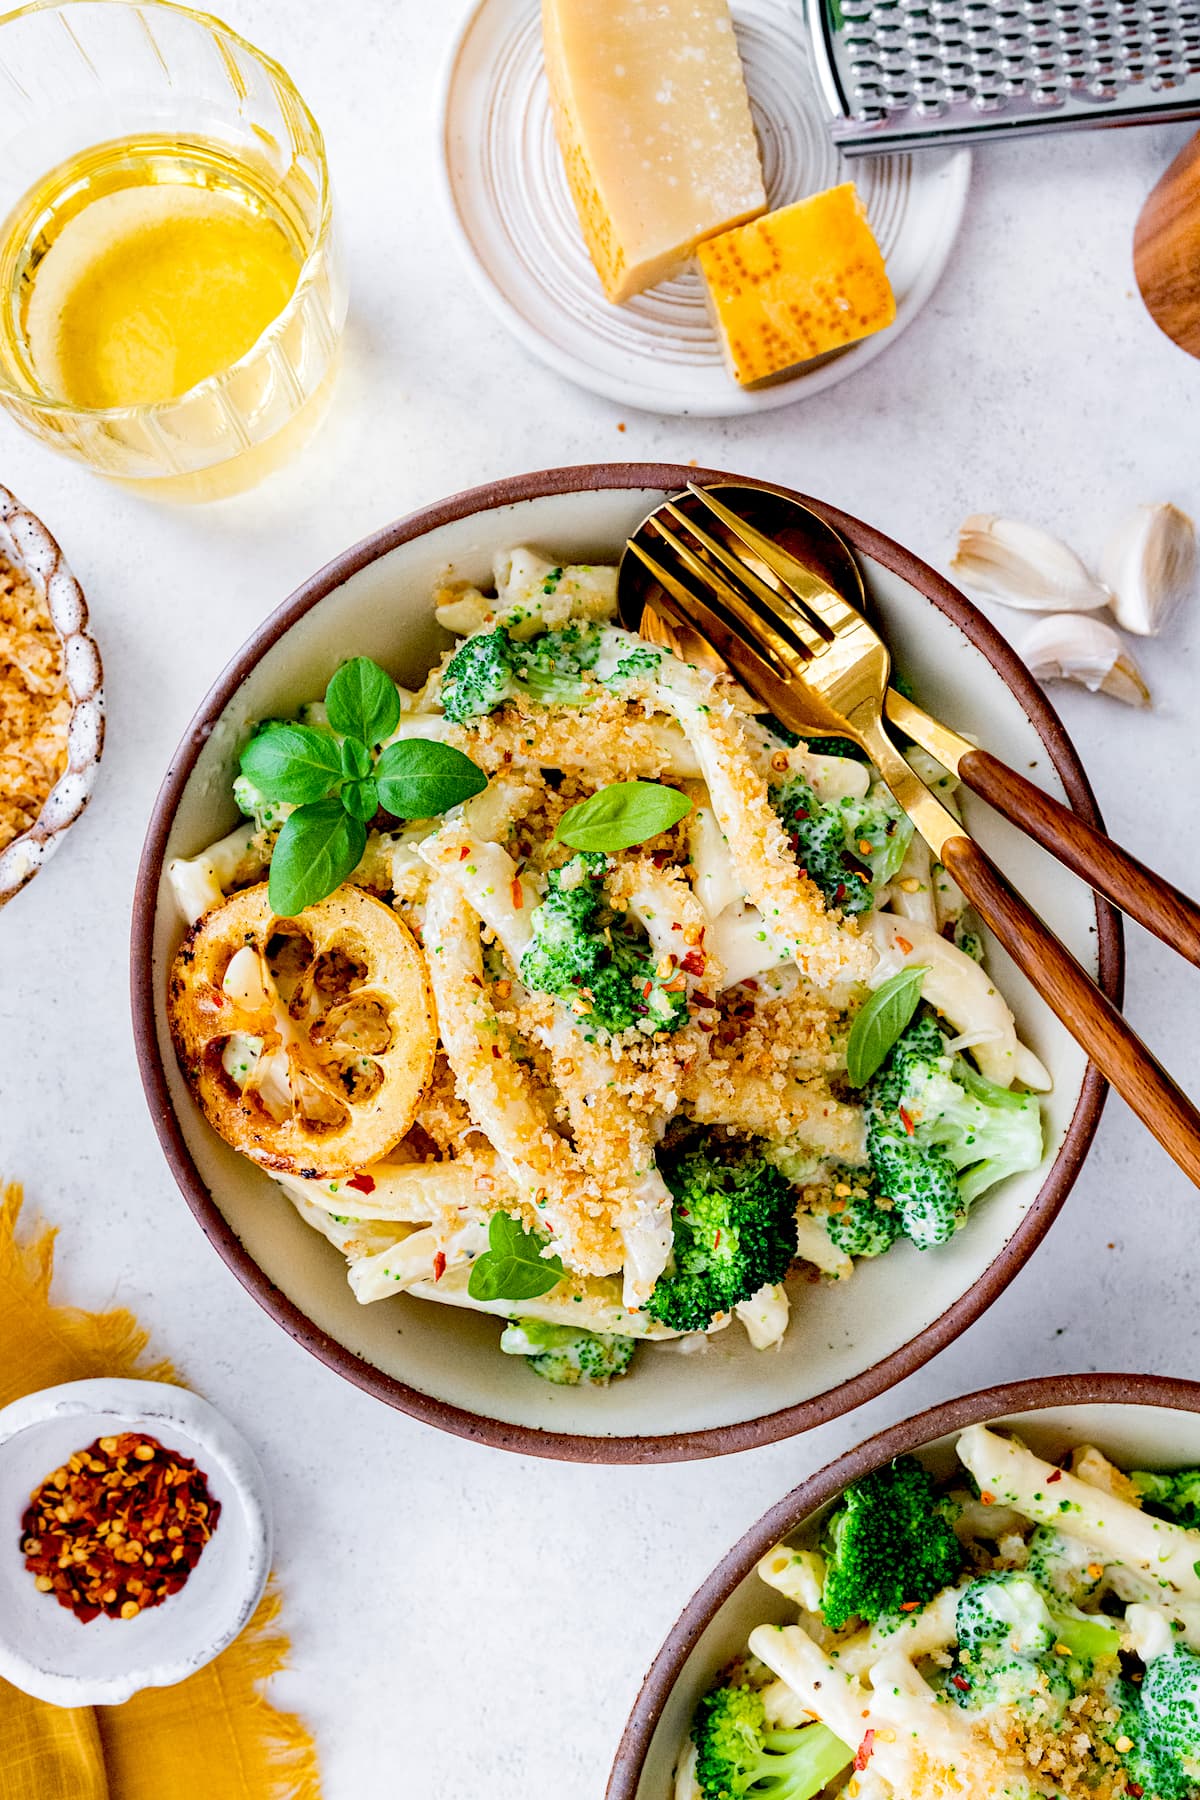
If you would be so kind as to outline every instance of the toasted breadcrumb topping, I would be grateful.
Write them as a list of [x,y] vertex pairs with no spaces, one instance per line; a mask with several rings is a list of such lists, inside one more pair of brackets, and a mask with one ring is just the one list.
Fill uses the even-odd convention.
[[66,769],[71,700],[66,684],[61,643],[44,598],[26,577],[0,557],[0,849],[34,824],[49,794]]

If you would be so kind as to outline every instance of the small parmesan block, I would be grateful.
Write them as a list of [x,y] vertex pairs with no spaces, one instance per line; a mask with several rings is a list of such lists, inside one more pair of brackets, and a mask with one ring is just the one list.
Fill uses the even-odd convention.
[[617,304],[669,277],[687,262],[698,241],[762,211],[767,199],[742,69],[727,0],[542,0],[544,52],[557,134],[586,245],[608,298]]
[[897,309],[885,266],[854,185],[847,182],[701,243],[697,252],[713,315],[732,374],[742,386],[762,381],[794,365],[874,333],[892,323]]

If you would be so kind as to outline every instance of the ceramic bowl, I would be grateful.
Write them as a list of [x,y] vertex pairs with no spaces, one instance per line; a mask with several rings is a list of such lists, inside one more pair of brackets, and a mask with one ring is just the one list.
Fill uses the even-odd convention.
[[104,708],[101,658],[88,630],[88,611],[84,596],[58,545],[45,526],[6,489],[0,485],[0,556],[27,577],[44,599],[63,646],[65,676],[73,705],[68,729],[67,768],[50,793],[32,826],[0,849],[0,908],[28,883],[60,845],[65,834],[87,805],[95,784],[104,740]]
[[[0,1676],[32,1696],[59,1706],[118,1705],[145,1688],[172,1686],[206,1665],[242,1632],[258,1604],[270,1569],[272,1533],[265,1477],[247,1442],[208,1402],[185,1389],[159,1382],[102,1378],[65,1384],[31,1394],[0,1410]],[[100,1616],[85,1624],[51,1597],[38,1591],[21,1555],[21,1520],[33,1489],[72,1454],[100,1437],[138,1430],[197,1462],[221,1511],[217,1526],[183,1589],[130,1621]]]
[[[850,1284],[801,1286],[782,1349],[759,1355],[733,1330],[712,1339],[701,1360],[649,1350],[630,1377],[607,1390],[556,1388],[536,1379],[519,1360],[498,1354],[496,1320],[400,1296],[360,1308],[347,1285],[343,1260],[298,1215],[265,1174],[221,1143],[200,1116],[177,1069],[165,1016],[166,970],[183,931],[163,871],[171,856],[194,854],[237,822],[229,785],[249,724],[318,694],[347,653],[370,654],[406,683],[416,684],[449,641],[436,625],[427,596],[449,566],[457,577],[486,581],[495,551],[529,541],[566,560],[613,560],[645,512],[688,481],[731,477],[679,466],[622,464],[566,469],[519,477],[461,494],[380,531],[328,565],[269,618],[221,677],[184,736],[155,804],[137,883],[131,952],[135,1036],[147,1098],[168,1162],[205,1233],[245,1286],[289,1333],[334,1369],[389,1403],[445,1429],[526,1453],[602,1461],[662,1461],[742,1449],[814,1426],[882,1391],[951,1341],[1011,1280],[1047,1230],[1074,1179],[1095,1130],[1103,1089],[1077,1046],[995,945],[991,965],[1056,1085],[1046,1105],[1047,1155],[1041,1168],[996,1190],[949,1246],[924,1257],[906,1245],[859,1270]],[[927,706],[1096,820],[1095,805],[1079,761],[1047,699],[989,623],[940,576],[867,525],[810,499],[851,542],[897,657]],[[1112,914],[1017,832],[979,806],[969,810],[980,839],[1114,996],[1120,987],[1121,939]]]
[[606,1800],[673,1800],[673,1768],[697,1704],[723,1666],[744,1650],[750,1631],[759,1623],[786,1623],[795,1618],[794,1608],[756,1574],[756,1564],[774,1545],[791,1538],[804,1541],[846,1485],[904,1453],[915,1454],[937,1477],[948,1475],[956,1466],[953,1448],[959,1432],[974,1423],[1011,1427],[1037,1453],[1056,1461],[1075,1443],[1093,1443],[1124,1468],[1190,1467],[1200,1463],[1200,1384],[1158,1376],[1092,1375],[1052,1377],[991,1388],[945,1403],[871,1438],[794,1489],[754,1525],[716,1568],[684,1609],[649,1669],[622,1736],[606,1792]]

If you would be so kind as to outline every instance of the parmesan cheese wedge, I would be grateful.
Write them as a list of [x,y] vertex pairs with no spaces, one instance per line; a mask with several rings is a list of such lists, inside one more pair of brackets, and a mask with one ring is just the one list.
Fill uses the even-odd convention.
[[765,380],[803,361],[855,341],[892,324],[897,310],[882,256],[853,183],[844,183],[714,238],[699,247],[698,258],[713,315],[731,373],[742,386]]
[[587,247],[609,300],[619,303],[667,278],[688,260],[699,241],[763,211],[766,201],[759,154],[727,0],[542,0],[544,51],[558,138]]

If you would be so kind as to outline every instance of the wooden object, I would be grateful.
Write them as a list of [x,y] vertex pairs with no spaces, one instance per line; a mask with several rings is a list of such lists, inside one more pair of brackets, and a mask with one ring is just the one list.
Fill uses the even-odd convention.
[[1191,962],[1200,967],[1200,906],[1051,796],[986,751],[973,749],[958,762],[957,773],[962,781],[989,804],[1121,910]]
[[1110,1001],[1098,988],[1067,949],[1029,907],[971,839],[962,835],[948,838],[942,846],[942,861],[998,940],[1099,1069],[1195,1185],[1200,1186],[1200,1114]]
[[1134,229],[1134,273],[1145,305],[1159,328],[1190,355],[1200,357],[1200,133],[1180,151],[1146,199]]

